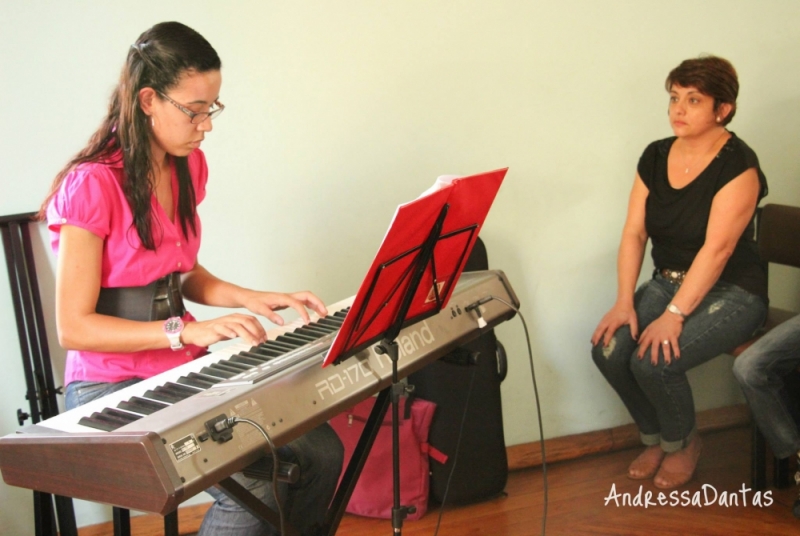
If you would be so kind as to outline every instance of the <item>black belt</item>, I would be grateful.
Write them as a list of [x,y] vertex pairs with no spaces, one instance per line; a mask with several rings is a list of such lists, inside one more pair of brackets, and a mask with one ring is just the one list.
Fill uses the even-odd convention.
[[180,288],[180,272],[173,272],[145,286],[129,287],[101,288],[96,308],[97,313],[131,320],[146,321],[164,320],[174,316],[182,316],[186,313]]

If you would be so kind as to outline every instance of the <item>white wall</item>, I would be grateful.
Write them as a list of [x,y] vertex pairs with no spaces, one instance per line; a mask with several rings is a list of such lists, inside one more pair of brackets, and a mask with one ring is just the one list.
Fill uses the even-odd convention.
[[[519,296],[531,333],[547,438],[630,423],[628,413],[591,363],[589,337],[597,321],[614,300],[616,250],[636,163],[647,142],[670,135],[663,82],[669,70],[686,58],[712,52],[732,60],[740,74],[739,110],[731,128],[757,151],[772,188],[768,201],[800,205],[797,128],[800,123],[800,38],[800,4],[793,0],[713,0],[701,2],[683,0],[435,1],[378,2],[365,0],[213,2],[205,0],[0,2],[0,215],[36,210],[54,175],[99,123],[128,47],[145,28],[164,20],[181,20],[204,34],[223,57],[222,101],[228,106],[204,146],[211,169],[208,198],[201,207],[205,233],[201,259],[214,273],[246,285],[279,290],[313,289],[329,304],[354,293],[397,205],[414,197],[442,173],[468,174],[508,166],[510,170],[483,231],[492,267],[505,270]],[[525,340],[518,319],[497,328],[510,354],[510,375],[502,387],[507,445],[538,440]],[[0,284],[0,333],[5,371],[0,398],[0,435],[16,430],[15,408],[27,408],[8,288]],[[742,401],[730,374],[730,359],[721,358],[692,373],[699,410]],[[32,533],[29,492],[0,484],[0,534]],[[782,270],[773,276],[776,303],[800,308],[797,276]],[[40,241],[38,258],[46,299],[52,295],[52,256]],[[104,507],[79,504],[79,525],[105,520]],[[59,375],[64,357],[53,339]],[[212,311],[194,308],[201,318]]]

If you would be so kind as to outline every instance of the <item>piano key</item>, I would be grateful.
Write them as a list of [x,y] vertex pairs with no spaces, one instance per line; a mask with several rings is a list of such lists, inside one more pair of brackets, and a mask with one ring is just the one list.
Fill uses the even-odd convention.
[[277,350],[281,352],[281,354],[286,353],[293,350],[298,347],[295,345],[286,343],[281,340],[276,339],[274,340],[270,340],[258,346],[258,348],[271,349]]
[[165,402],[169,404],[173,404],[187,397],[178,395],[167,392],[160,385],[154,389],[146,391],[143,395],[146,398],[158,401]]
[[217,365],[228,370],[235,372],[240,372],[248,370],[253,367],[240,363],[234,362],[229,359],[226,359],[218,361]]
[[252,357],[256,359],[260,359],[269,360],[279,357],[285,354],[286,352],[279,351],[275,350],[256,347],[252,347],[249,351],[244,351],[239,353],[238,355],[248,357]]
[[295,330],[294,333],[303,335],[307,334],[312,335],[316,338],[320,338],[336,330],[331,328],[329,329],[324,329],[318,326],[309,325]]
[[281,336],[290,341],[295,341],[301,346],[314,341],[318,339],[318,336],[312,336],[308,335],[300,334],[295,331],[291,332],[288,332]]
[[276,338],[276,342],[282,343],[286,346],[290,347],[290,351],[301,347],[311,341],[301,341],[287,337],[286,335],[282,335]]
[[200,373],[205,374],[223,379],[231,378],[232,377],[239,373],[237,372],[233,372],[228,370],[222,369],[214,364],[200,369]]
[[169,382],[164,383],[164,387],[170,390],[178,393],[182,393],[188,396],[191,396],[197,393],[204,389],[200,389],[184,385],[177,383]]
[[169,405],[135,396],[126,401],[120,402],[117,407],[125,410],[144,415],[149,415],[161,409],[168,407]]
[[127,424],[143,417],[142,415],[127,412],[112,408],[105,408],[101,413],[117,418]]
[[325,317],[318,322],[319,324],[332,327],[336,329],[340,329],[343,321],[344,320]]
[[116,430],[125,424],[128,424],[121,420],[110,415],[99,412],[95,412],[89,417],[84,417],[80,420],[80,424],[102,431],[112,431]]
[[252,355],[242,355],[241,353],[233,356],[228,360],[235,363],[244,364],[251,368],[267,362],[269,359],[265,357],[261,356],[255,357]]
[[222,380],[216,379],[213,380],[209,377],[200,375],[196,373],[189,373],[188,375],[179,377],[176,381],[181,384],[206,389]]

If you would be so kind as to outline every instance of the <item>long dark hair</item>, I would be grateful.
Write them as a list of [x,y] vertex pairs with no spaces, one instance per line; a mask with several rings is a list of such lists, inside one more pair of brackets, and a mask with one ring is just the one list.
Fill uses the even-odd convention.
[[[178,84],[180,78],[186,71],[205,72],[221,69],[221,61],[214,49],[207,40],[194,30],[178,22],[163,22],[143,32],[130,49],[117,86],[112,95],[106,116],[85,147],[58,173],[38,214],[43,219],[49,203],[68,173],[78,165],[87,162],[110,161],[121,151],[124,173],[123,190],[133,213],[133,223],[142,244],[146,249],[155,250],[156,246],[153,234],[153,218],[151,212],[151,198],[153,194],[152,173],[152,160],[148,119],[141,109],[137,93],[143,88],[149,87],[160,93],[165,93]],[[195,220],[196,200],[186,157],[173,157],[179,183],[178,216],[184,236],[188,237],[189,229],[196,236]]]

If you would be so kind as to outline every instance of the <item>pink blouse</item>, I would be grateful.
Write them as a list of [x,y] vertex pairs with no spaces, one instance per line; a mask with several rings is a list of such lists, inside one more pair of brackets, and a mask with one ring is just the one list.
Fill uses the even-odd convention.
[[[101,287],[120,287],[143,286],[174,271],[187,272],[194,268],[201,239],[201,226],[199,217],[195,216],[197,235],[184,236],[177,214],[178,186],[176,171],[172,169],[172,186],[175,205],[175,222],[170,221],[154,195],[151,200],[154,219],[153,229],[156,251],[144,249],[133,223],[132,213],[122,188],[123,178],[122,158],[118,162],[81,164],[68,174],[47,209],[47,217],[52,249],[58,256],[61,225],[74,225],[89,231],[104,240],[101,271]],[[76,381],[118,382],[133,378],[148,378],[187,362],[205,353],[207,349],[187,344],[182,350],[174,351],[168,348],[129,353],[111,353],[68,350],[64,384]],[[187,157],[198,205],[204,199],[208,173],[205,156],[198,148]],[[188,312],[183,317],[184,321],[195,320]]]

